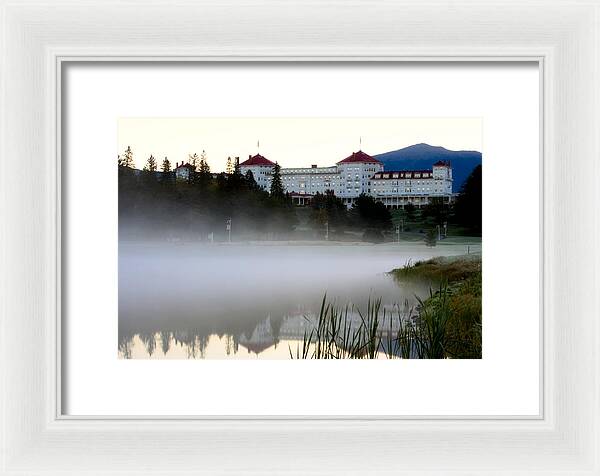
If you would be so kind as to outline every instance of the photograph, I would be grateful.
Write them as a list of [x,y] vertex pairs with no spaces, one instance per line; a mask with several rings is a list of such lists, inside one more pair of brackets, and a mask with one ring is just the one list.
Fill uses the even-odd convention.
[[117,125],[118,229],[118,359],[482,359],[482,118],[470,117],[120,117]]

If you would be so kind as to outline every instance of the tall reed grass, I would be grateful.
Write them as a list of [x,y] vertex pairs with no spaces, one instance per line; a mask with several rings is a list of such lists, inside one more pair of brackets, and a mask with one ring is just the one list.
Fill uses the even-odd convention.
[[[395,306],[395,313],[381,307],[381,299],[369,299],[366,310],[362,310],[352,305],[341,307],[327,301],[327,295],[324,296],[316,322],[305,316],[310,325],[310,331],[305,331],[302,342],[297,344],[295,353],[289,345],[290,359],[368,359],[385,358],[422,359],[427,358],[434,359],[445,358],[446,329],[450,316],[446,296],[447,291],[445,287],[441,287],[435,294],[437,298],[433,304],[420,300],[416,309],[409,308],[406,301],[403,307]],[[359,315],[358,322],[350,316]]]
[[412,309],[408,309],[408,303],[404,302],[404,309],[396,305],[393,313],[382,307],[380,299],[369,299],[366,310],[359,309],[352,305],[341,307],[329,302],[325,294],[317,320],[308,318],[310,331],[305,333],[302,343],[298,345],[295,353],[290,349],[290,358],[317,359],[343,358],[358,359],[388,358],[419,359],[467,358],[482,358],[482,288],[481,255],[467,255],[454,257],[440,257],[414,263],[408,262],[404,267],[390,272],[397,281],[412,279],[427,280],[436,288],[435,292],[430,288],[429,297],[424,300],[417,298],[417,305]]

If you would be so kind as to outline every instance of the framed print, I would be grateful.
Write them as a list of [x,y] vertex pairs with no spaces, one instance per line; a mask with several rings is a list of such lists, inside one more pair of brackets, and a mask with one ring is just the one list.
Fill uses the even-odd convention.
[[[63,92],[63,130],[72,132],[62,145],[63,194],[79,197],[61,210],[64,222],[84,225],[64,228],[63,283],[71,291],[63,297],[62,344],[69,357],[63,361],[61,411],[68,415],[166,415],[330,417],[367,416],[381,418],[470,416],[538,418],[542,412],[539,308],[540,239],[537,215],[540,199],[539,162],[526,159],[539,156],[540,66],[532,62],[484,64],[313,63],[294,64],[197,64],[172,65],[65,64],[60,77],[72,90]],[[390,392],[371,404],[368,385],[351,388],[354,381],[386,381],[391,372],[398,378],[386,384]],[[170,405],[146,374],[188,390]],[[311,381],[324,390],[348,394],[342,401],[315,402],[311,386],[297,386],[298,381]],[[486,252],[487,247],[508,246],[521,265],[518,276],[510,278],[512,264]],[[250,377],[262,381],[264,391],[237,399],[236,387]],[[210,375],[223,386],[223,392],[203,392],[203,381],[189,381],[187,373]],[[514,235],[502,220],[488,220],[512,208],[521,210],[510,218],[521,233]],[[424,381],[435,382],[429,392],[399,396],[401,385],[422,386]],[[97,135],[112,134],[119,140],[90,150],[88,143]],[[523,195],[508,195],[497,210],[504,182],[523,190]],[[441,406],[434,393],[440,381],[453,381]],[[109,98],[93,95],[100,83],[120,92]],[[153,118],[139,116],[154,90]],[[267,99],[281,96],[291,88],[298,92],[284,103]],[[512,295],[522,310],[516,314],[502,297]],[[420,84],[434,81],[441,85],[416,95]],[[278,199],[271,188],[278,173],[282,191]],[[165,84],[178,84],[178,93],[161,94]],[[508,338],[515,347],[507,357],[503,343]],[[240,86],[217,89],[232,77]],[[344,360],[319,365],[305,360]],[[426,365],[396,360],[432,360]],[[106,391],[118,380],[121,392]],[[507,133],[515,138],[510,145],[503,139]],[[91,311],[88,303],[103,295]],[[92,327],[99,339],[87,339]],[[102,158],[117,157],[117,165]],[[285,395],[294,386],[294,397]]]
[[74,4],[49,2],[2,3],[1,116],[2,301],[1,474],[130,473],[142,471],[163,474],[600,474],[598,451],[598,264],[598,136],[598,3],[319,3],[285,5],[279,2]]

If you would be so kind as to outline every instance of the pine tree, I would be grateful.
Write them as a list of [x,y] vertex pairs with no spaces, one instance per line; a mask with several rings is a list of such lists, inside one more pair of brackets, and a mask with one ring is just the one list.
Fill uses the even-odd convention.
[[157,170],[157,166],[156,159],[155,159],[152,154],[147,160],[146,165],[145,165],[143,170],[147,172],[154,172]]
[[282,198],[285,196],[285,192],[283,186],[280,172],[281,168],[277,162],[276,162],[272,170],[272,178],[270,190],[271,197]]
[[199,159],[197,171],[198,171],[202,174],[207,175],[205,174],[210,173],[210,168],[207,161],[207,156],[205,150],[203,150],[201,154]]
[[229,175],[233,174],[234,170],[234,168],[231,157],[228,157],[227,160],[226,169],[226,173]]
[[406,216],[407,221],[414,221],[415,219],[416,209],[415,205],[411,202],[410,202],[404,206],[405,218]]
[[210,174],[210,167],[207,161],[207,156],[204,150],[203,150],[201,155],[200,158],[199,172],[204,175],[206,175]]
[[256,182],[254,178],[253,172],[251,170],[247,170],[246,174],[245,175],[245,179],[249,189],[256,189],[258,188],[258,184]]
[[390,229],[392,226],[391,214],[384,204],[375,200],[372,196],[361,193],[354,203],[350,211],[350,215],[355,226],[365,227],[373,229],[383,230]]
[[482,226],[482,168],[479,164],[471,173],[462,186],[454,206],[455,219],[457,223],[466,228],[474,235],[481,236]]
[[330,228],[334,228],[338,231],[344,228],[347,222],[347,209],[345,204],[340,198],[336,197],[334,191],[330,190],[326,190],[324,194],[317,192],[310,203],[311,208],[313,209],[312,218],[317,224],[322,226],[328,223]]
[[425,242],[428,247],[432,247],[436,246],[437,240],[437,234],[436,229],[432,228],[426,231]]
[[124,167],[133,168],[134,164],[133,159],[133,154],[130,146],[128,146],[126,150],[122,156],[119,156],[119,165]]
[[192,165],[194,169],[194,171],[197,171],[200,164],[200,161],[198,156],[197,153],[192,154],[194,155],[189,155],[189,161],[190,165]]
[[162,163],[162,172],[163,172],[167,173],[171,171],[171,166],[170,162],[167,157],[165,157]]
[[235,157],[234,166],[234,174],[237,175],[241,175],[241,170],[240,166],[239,157]]

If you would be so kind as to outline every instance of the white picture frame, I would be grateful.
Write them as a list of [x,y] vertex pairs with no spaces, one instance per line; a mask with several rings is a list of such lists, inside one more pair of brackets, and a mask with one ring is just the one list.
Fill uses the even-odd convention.
[[[130,474],[142,472],[162,474],[487,474],[600,475],[600,418],[598,298],[599,237],[600,127],[600,5],[597,1],[477,2],[356,1],[298,2],[232,0],[225,2],[141,2],[109,3],[90,1],[64,3],[45,0],[0,3],[0,20],[2,25],[0,163],[1,267],[1,434],[0,473],[5,474]],[[463,419],[459,418],[375,419],[284,419],[64,418],[60,413],[60,175],[60,71],[65,61],[539,61],[542,73],[543,133],[541,138],[543,198],[541,210],[543,245],[543,415],[536,419]]]

